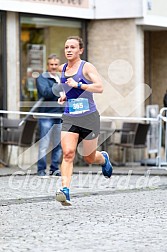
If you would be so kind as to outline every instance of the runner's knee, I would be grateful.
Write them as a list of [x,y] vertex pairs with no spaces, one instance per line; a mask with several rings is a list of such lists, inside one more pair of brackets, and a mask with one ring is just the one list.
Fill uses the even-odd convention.
[[63,159],[66,161],[73,161],[75,157],[75,151],[71,150],[67,150],[63,152]]

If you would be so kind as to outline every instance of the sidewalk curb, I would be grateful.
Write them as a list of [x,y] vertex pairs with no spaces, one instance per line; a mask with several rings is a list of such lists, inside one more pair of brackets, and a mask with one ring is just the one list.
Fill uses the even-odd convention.
[[[111,195],[123,193],[127,193],[140,192],[156,190],[163,190],[167,189],[167,184],[165,185],[161,185],[153,188],[149,187],[139,188],[129,188],[121,189],[103,190],[92,191],[75,192],[71,193],[71,198],[76,199],[74,198],[79,198],[95,196],[102,195]],[[55,198],[55,195],[50,195],[52,196],[40,196],[28,198],[19,198],[13,199],[1,200],[0,205],[1,206],[15,205],[20,204],[29,203],[33,203],[44,202],[53,201],[57,202]]]
[[[161,169],[161,172],[156,172],[151,170],[151,169],[144,171],[135,171],[131,169],[127,170],[129,171],[113,171],[112,177],[113,176],[129,176],[127,175],[136,176],[148,176],[146,175],[153,176],[167,176],[167,171],[165,172],[164,173]],[[25,172],[26,173],[18,173],[22,171],[15,171],[12,173],[0,174],[0,177],[17,176],[24,176],[28,175],[33,176],[37,176],[37,174],[36,172],[32,173],[34,172],[29,173]],[[89,174],[94,175],[102,175],[102,172],[98,171],[75,171],[74,170],[73,175],[80,175],[78,174],[87,175]]]

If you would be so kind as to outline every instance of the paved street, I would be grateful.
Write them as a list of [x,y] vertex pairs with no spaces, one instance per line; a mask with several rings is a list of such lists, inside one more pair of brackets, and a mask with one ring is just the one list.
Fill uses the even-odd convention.
[[80,173],[73,176],[71,192],[72,207],[64,207],[55,201],[55,188],[60,186],[60,179],[55,178],[41,179],[36,176],[27,174],[26,176],[10,176],[0,177],[0,188],[1,192],[0,211],[0,220],[1,224],[0,235],[0,251],[10,252],[35,251],[46,251],[50,252],[55,251],[109,251],[132,252],[136,251],[147,252],[163,252],[167,251],[167,202],[166,198],[167,188],[167,176],[150,176],[148,172],[144,176],[128,175],[113,175],[112,179],[106,180],[100,173],[94,174],[84,174]]

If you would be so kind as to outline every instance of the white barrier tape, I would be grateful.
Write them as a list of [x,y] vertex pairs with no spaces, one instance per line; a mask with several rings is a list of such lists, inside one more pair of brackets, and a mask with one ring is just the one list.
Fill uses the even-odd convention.
[[[30,112],[16,111],[0,110],[0,113],[5,114],[11,114],[30,115],[35,116],[39,117],[37,116],[52,117],[61,118],[62,116],[62,114],[58,113],[46,113]],[[101,120],[107,121],[118,120],[128,120],[145,121],[156,121],[154,122],[158,121],[158,117],[156,118],[137,117],[114,117],[104,116],[100,116]]]
[[44,113],[30,112],[15,111],[0,110],[0,115],[1,113],[4,114],[12,114],[27,115],[38,116],[53,117],[61,118],[62,116],[63,115],[59,113],[55,114],[57,113]]

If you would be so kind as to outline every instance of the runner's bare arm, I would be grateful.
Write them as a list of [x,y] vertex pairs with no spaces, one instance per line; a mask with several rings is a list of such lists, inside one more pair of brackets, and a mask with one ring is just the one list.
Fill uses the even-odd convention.
[[58,71],[61,73],[63,68],[64,64],[63,64],[58,67]]
[[[101,93],[103,92],[103,88],[102,81],[99,74],[98,73],[95,67],[90,63],[86,62],[83,68],[83,75],[84,75],[86,79],[90,80],[93,83],[89,85],[85,84],[82,84],[81,89],[85,90],[89,92],[96,93]],[[78,83],[72,78],[68,78],[66,83],[70,86],[76,88],[78,87]]]

